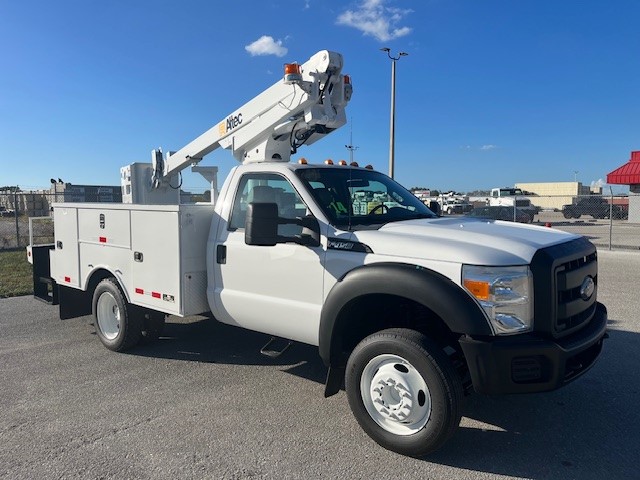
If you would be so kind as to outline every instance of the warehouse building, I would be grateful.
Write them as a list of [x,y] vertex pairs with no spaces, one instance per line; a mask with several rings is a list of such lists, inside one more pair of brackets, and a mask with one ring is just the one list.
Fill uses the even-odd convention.
[[594,193],[601,193],[601,189],[597,187],[595,192],[591,187],[582,185],[582,182],[542,182],[540,183],[516,183],[515,187],[532,194],[529,198],[532,204],[546,210],[561,209],[563,205],[572,204],[575,197],[581,195],[588,195]]
[[51,202],[88,202],[111,203],[122,203],[122,190],[120,186],[79,185],[61,182],[62,181],[55,182],[52,178],[51,192]]

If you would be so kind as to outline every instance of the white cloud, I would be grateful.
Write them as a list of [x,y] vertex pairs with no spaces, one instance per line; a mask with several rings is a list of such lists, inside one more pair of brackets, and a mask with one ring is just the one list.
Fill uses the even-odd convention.
[[493,150],[499,148],[497,145],[489,144],[479,146],[465,145],[460,146],[461,149],[468,150],[473,150],[488,151]]
[[257,40],[245,46],[245,50],[252,56],[274,55],[280,57],[287,55],[288,49],[282,46],[282,40],[275,41],[271,36],[264,35]]
[[394,8],[385,6],[386,0],[364,0],[353,10],[347,10],[338,16],[337,24],[352,27],[362,31],[364,35],[372,36],[382,42],[392,40],[409,34],[412,30],[410,27],[397,25],[413,10]]

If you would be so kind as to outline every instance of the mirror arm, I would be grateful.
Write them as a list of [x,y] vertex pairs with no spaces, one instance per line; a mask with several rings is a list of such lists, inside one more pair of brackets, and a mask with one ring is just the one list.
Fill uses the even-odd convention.
[[320,238],[320,233],[318,229],[319,225],[317,219],[310,215],[303,217],[297,217],[293,219],[278,218],[278,224],[292,224],[300,226],[312,232],[312,235],[308,234],[298,235],[294,237],[279,237],[286,241],[290,241],[303,246],[316,247],[321,245]]

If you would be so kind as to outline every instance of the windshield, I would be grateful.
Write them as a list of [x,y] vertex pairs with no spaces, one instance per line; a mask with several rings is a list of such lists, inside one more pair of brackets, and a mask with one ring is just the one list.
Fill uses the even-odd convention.
[[305,184],[334,226],[344,229],[364,227],[377,227],[390,222],[423,218],[431,218],[437,216],[414,195],[389,177],[378,172],[347,167],[309,168],[299,169],[295,172]]
[[521,189],[517,188],[502,188],[501,190],[500,188],[500,192],[499,196],[518,196],[523,195],[523,193]]

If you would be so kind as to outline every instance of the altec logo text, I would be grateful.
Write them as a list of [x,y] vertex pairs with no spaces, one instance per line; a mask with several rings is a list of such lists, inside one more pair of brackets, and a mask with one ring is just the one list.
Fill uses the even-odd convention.
[[219,134],[225,134],[231,130],[241,125],[242,121],[242,113],[238,113],[237,115],[231,115],[226,119],[226,123],[222,121],[219,125]]

